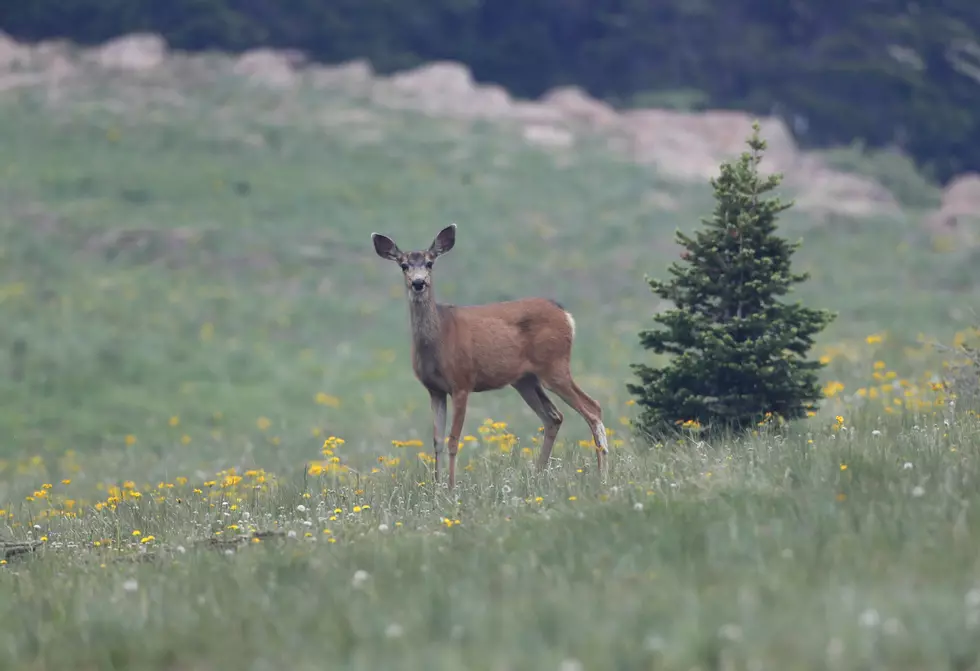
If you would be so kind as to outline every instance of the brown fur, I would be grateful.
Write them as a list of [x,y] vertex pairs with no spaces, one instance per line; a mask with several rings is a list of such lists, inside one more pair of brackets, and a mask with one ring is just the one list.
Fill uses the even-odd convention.
[[447,395],[453,402],[453,417],[448,439],[450,490],[455,484],[455,462],[469,394],[513,386],[543,422],[545,430],[538,467],[546,467],[563,416],[544,392],[544,388],[552,390],[583,416],[592,431],[597,449],[597,461],[601,472],[603,454],[608,452],[600,405],[577,386],[572,378],[569,365],[574,335],[573,319],[555,300],[532,298],[474,306],[455,306],[436,303],[433,293],[431,272],[435,258],[453,248],[455,240],[455,224],[441,231],[428,250],[404,253],[386,236],[372,234],[376,252],[383,258],[394,260],[402,267],[409,299],[412,340],[413,371],[429,392],[434,419],[435,479],[439,479],[442,436],[445,432]]
[[[432,319],[432,328],[437,329],[435,338],[423,331],[413,331],[413,362],[416,376],[427,387],[448,393],[463,387],[479,392],[500,389],[529,374],[548,379],[552,377],[554,368],[569,360],[572,346],[572,331],[565,312],[546,299],[528,298],[507,302],[463,307],[438,305]],[[431,304],[424,304],[419,310],[432,310]],[[431,348],[426,345],[431,340],[439,346]]]

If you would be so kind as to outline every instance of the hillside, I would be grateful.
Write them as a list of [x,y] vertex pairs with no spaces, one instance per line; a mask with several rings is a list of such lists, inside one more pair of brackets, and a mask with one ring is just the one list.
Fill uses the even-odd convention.
[[[643,280],[676,258],[673,230],[689,230],[711,209],[707,180],[719,160],[740,150],[751,119],[735,113],[615,112],[571,90],[554,92],[540,101],[515,101],[502,90],[475,86],[461,68],[445,63],[382,79],[357,62],[340,68],[300,67],[291,55],[259,51],[237,58],[169,53],[156,38],[135,35],[89,51],[54,42],[30,47],[6,41],[0,51],[0,131],[5,149],[2,186],[4,351],[9,352],[2,424],[9,430],[3,453],[115,450],[135,435],[141,447],[166,456],[174,441],[189,440],[198,456],[235,453],[270,452],[292,463],[317,433],[356,434],[359,449],[381,436],[425,437],[427,403],[408,366],[407,318],[397,271],[373,256],[368,234],[384,230],[406,246],[425,246],[440,227],[453,220],[460,224],[458,248],[439,264],[436,289],[443,300],[467,303],[538,294],[557,297],[572,309],[580,326],[573,368],[614,417],[622,414],[629,363],[640,356],[635,333],[657,307]],[[824,344],[890,331],[901,345],[923,332],[943,338],[966,323],[977,292],[968,247],[937,253],[924,227],[925,210],[911,209],[869,176],[830,168],[832,159],[799,152],[777,121],[765,120],[770,168],[787,171],[786,192],[800,201],[783,223],[786,235],[805,238],[799,264],[814,273],[801,298],[842,313]],[[507,415],[528,430],[534,419],[506,393],[474,399],[472,417]]]
[[[555,295],[572,308],[580,325],[575,364],[583,383],[612,408],[623,406],[628,363],[638,356],[635,333],[656,307],[642,275],[663,273],[674,254],[672,231],[691,229],[710,208],[706,179],[725,152],[737,152],[749,119],[734,114],[672,116],[689,131],[663,143],[634,138],[646,153],[625,161],[618,114],[567,93],[542,102],[513,102],[503,91],[474,88],[461,71],[448,66],[381,79],[360,66],[294,69],[284,55],[265,52],[234,58],[168,54],[154,38],[135,37],[85,52],[55,44],[6,47],[0,126],[6,151],[3,186],[5,350],[12,353],[4,422],[17,437],[5,450],[107,447],[156,428],[173,415],[204,429],[214,412],[241,426],[267,416],[292,447],[310,431],[424,434],[424,401],[408,368],[406,315],[396,270],[372,256],[368,233],[383,230],[408,246],[423,246],[446,221],[461,225],[458,248],[440,264],[437,287],[444,301],[482,302],[529,294]],[[962,279],[971,271],[957,255],[933,253],[920,229],[921,212],[898,209],[897,199],[865,176],[835,172],[796,151],[775,122],[768,122],[772,165],[787,172],[787,187],[802,203],[783,224],[787,235],[805,237],[800,263],[815,275],[802,298],[842,312],[832,339],[888,330],[913,339],[925,326],[943,336],[967,317],[956,308],[977,290]],[[474,402],[474,416],[524,412],[509,399],[489,396]],[[343,399],[340,410],[315,404],[319,392]],[[814,174],[846,191],[822,196]]]

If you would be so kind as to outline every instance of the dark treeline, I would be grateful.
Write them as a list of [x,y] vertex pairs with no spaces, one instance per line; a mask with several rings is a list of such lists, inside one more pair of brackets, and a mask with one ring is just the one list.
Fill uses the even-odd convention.
[[942,181],[964,170],[980,170],[980,0],[665,0],[229,0],[24,0],[0,3],[0,28],[21,40],[66,37],[82,43],[95,43],[129,32],[150,31],[162,34],[173,48],[239,50],[259,46],[301,49],[314,59],[330,63],[365,56],[383,73],[435,59],[454,59],[468,64],[478,80],[498,82],[520,96],[535,96],[556,85],[577,84],[597,96],[621,104],[639,101],[696,108],[723,107],[783,115],[804,146],[862,142],[872,147],[896,146],[910,153],[920,165]]

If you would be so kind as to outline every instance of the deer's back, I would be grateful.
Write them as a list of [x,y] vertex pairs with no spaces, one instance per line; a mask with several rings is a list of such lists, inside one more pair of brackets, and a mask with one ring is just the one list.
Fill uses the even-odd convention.
[[503,387],[530,373],[538,374],[561,362],[567,363],[573,340],[573,329],[569,314],[554,301],[541,298],[529,298],[518,300],[471,306],[454,306],[450,308],[449,330],[456,332],[451,339],[463,350],[461,359],[469,363],[473,386],[478,391]]

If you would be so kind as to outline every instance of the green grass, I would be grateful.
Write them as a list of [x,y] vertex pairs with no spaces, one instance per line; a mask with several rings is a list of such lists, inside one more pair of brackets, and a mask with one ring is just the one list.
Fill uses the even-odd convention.
[[[577,660],[587,668],[828,668],[972,668],[980,654],[976,634],[980,605],[976,567],[980,476],[976,418],[954,419],[951,426],[903,427],[900,421],[884,422],[877,437],[864,426],[835,432],[815,427],[813,439],[773,431],[737,445],[712,446],[683,442],[654,449],[620,448],[605,484],[597,482],[587,450],[568,455],[556,474],[536,478],[526,457],[483,449],[472,457],[453,498],[430,486],[423,466],[401,464],[360,482],[323,475],[304,486],[296,478],[254,495],[249,475],[214,498],[191,493],[189,484],[123,501],[116,510],[40,522],[47,540],[36,559],[10,563],[0,577],[3,651],[20,668],[261,668],[286,661],[296,668],[541,668],[559,668],[563,660]],[[296,534],[237,545],[207,546],[194,543],[219,530],[225,537],[254,527]],[[55,484],[49,496],[56,500],[79,486]],[[133,529],[154,540],[139,544]]]
[[[0,660],[5,668],[49,669],[416,668],[692,668],[969,668],[976,663],[978,490],[978,420],[934,403],[926,381],[940,360],[914,344],[919,333],[945,340],[964,327],[978,296],[965,251],[942,255],[917,244],[919,210],[895,219],[813,221],[792,209],[782,222],[785,235],[804,239],[797,266],[814,274],[799,298],[841,314],[818,347],[834,357],[824,376],[845,385],[816,418],[740,442],[639,445],[626,433],[629,363],[645,358],[635,336],[658,307],[643,274],[663,275],[677,254],[672,231],[693,229],[712,208],[708,187],[677,184],[606,151],[595,138],[565,157],[525,146],[516,129],[479,122],[434,120],[385,109],[342,91],[265,92],[247,88],[217,65],[184,64],[135,80],[84,71],[53,93],[43,88],[8,91],[0,102],[0,503],[6,520],[0,543],[44,542],[30,556],[10,555],[0,570]],[[575,313],[578,329],[572,367],[580,385],[601,403],[615,442],[607,480],[597,480],[585,422],[566,409],[554,473],[538,476],[530,469],[537,421],[512,390],[476,395],[470,403],[457,492],[434,486],[420,446],[392,447],[392,440],[430,442],[428,397],[410,372],[407,316],[398,268],[375,257],[368,235],[385,231],[404,248],[423,247],[451,220],[459,224],[456,249],[437,264],[437,292],[443,300],[470,304],[527,295],[555,296]],[[257,542],[202,544],[254,532],[281,532]],[[679,209],[653,209],[650,194],[669,191]],[[346,440],[332,455],[320,455],[328,435]],[[508,424],[486,434],[477,430],[488,417]],[[357,570],[371,575],[361,586],[351,584]],[[305,475],[309,461],[326,474]],[[831,429],[840,413],[848,430]]]

